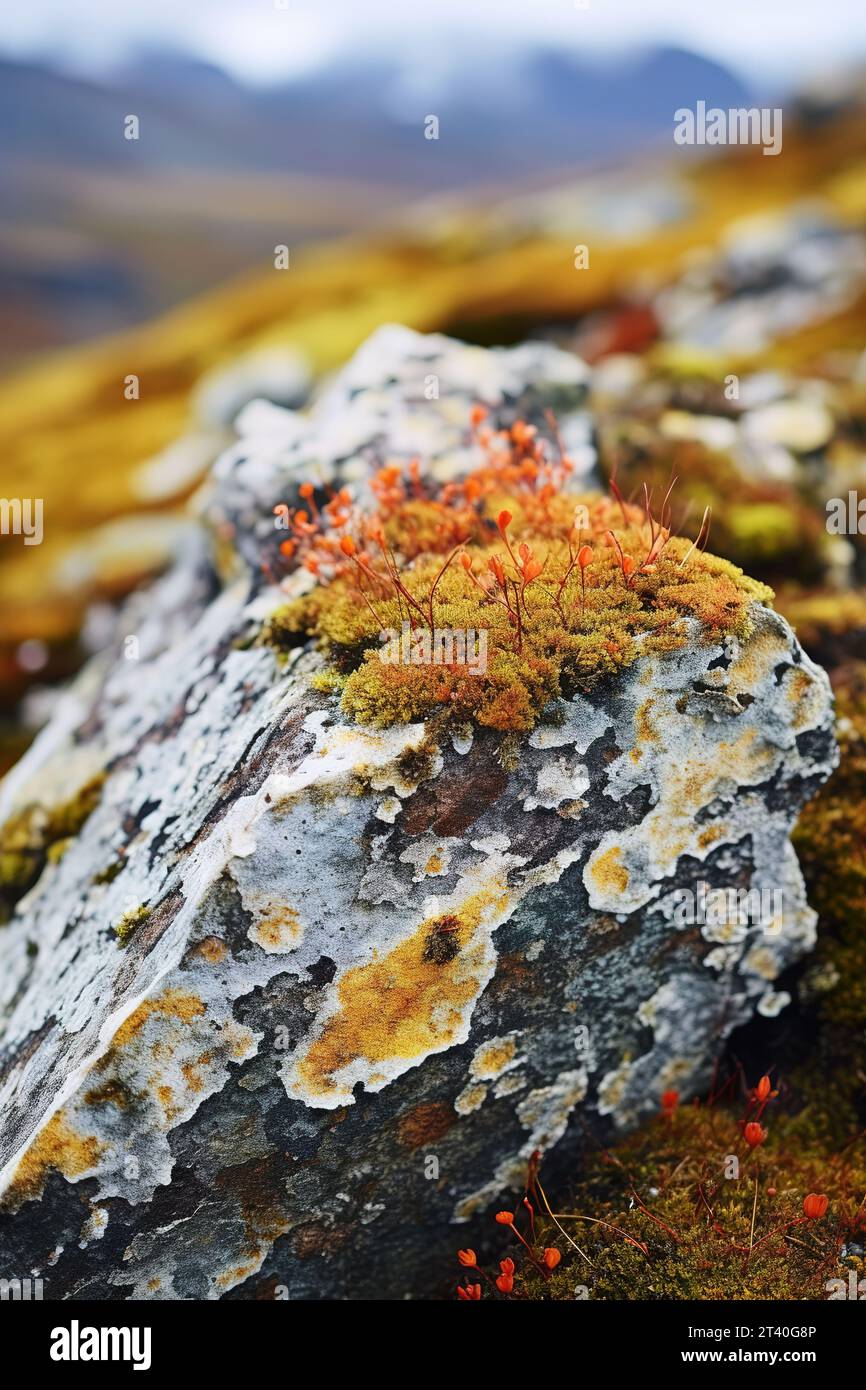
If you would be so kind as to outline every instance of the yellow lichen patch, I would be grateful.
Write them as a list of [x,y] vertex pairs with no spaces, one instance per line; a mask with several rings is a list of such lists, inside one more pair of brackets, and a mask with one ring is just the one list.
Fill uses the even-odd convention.
[[507,1069],[515,1064],[516,1052],[516,1039],[512,1036],[491,1039],[479,1046],[474,1055],[470,1064],[470,1073],[478,1080],[492,1080],[498,1077]]
[[700,848],[707,848],[721,839],[728,833],[727,827],[719,824],[713,824],[700,832],[697,838],[697,843]]
[[597,888],[606,893],[624,893],[629,886],[629,874],[622,862],[622,852],[619,846],[614,846],[589,862],[588,871]]
[[801,667],[797,667],[786,673],[783,684],[788,700],[795,708],[792,722],[795,729],[802,729],[815,723],[823,707],[824,697],[823,690],[808,672]]
[[487,1096],[487,1087],[482,1084],[477,1083],[467,1085],[456,1098],[454,1104],[455,1111],[461,1115],[467,1115],[480,1108]]
[[627,1054],[618,1067],[604,1076],[599,1086],[599,1114],[607,1114],[617,1111],[624,1101],[632,1069],[632,1060]]
[[171,1120],[178,1112],[178,1108],[174,1102],[174,1093],[171,1087],[166,1084],[161,1084],[156,1087],[156,1093],[160,1103],[164,1109],[167,1119]]
[[205,1064],[211,1057],[205,1056],[197,1063],[189,1062],[182,1064],[181,1070],[188,1088],[195,1093],[200,1093],[203,1088],[203,1082],[200,1069],[200,1066]]
[[303,928],[296,910],[288,905],[271,903],[263,914],[252,924],[247,933],[249,939],[259,945],[268,953],[277,954],[291,951],[297,948],[303,937]]
[[197,954],[211,964],[218,964],[226,957],[228,950],[225,942],[220,938],[213,936],[208,936],[199,943],[195,949]]
[[290,1094],[331,1104],[349,1103],[352,1085],[340,1080],[340,1072],[351,1067],[355,1080],[387,1065],[411,1064],[456,1042],[461,1032],[467,1007],[477,998],[492,970],[492,948],[483,925],[504,912],[509,898],[503,884],[473,894],[451,915],[423,920],[412,935],[381,957],[376,952],[369,963],[349,969],[336,985],[338,1009],[285,1077]]
[[71,1126],[65,1111],[61,1110],[55,1114],[36,1137],[16,1167],[5,1201],[15,1206],[41,1195],[49,1170],[56,1170],[71,1181],[93,1172],[105,1146],[93,1135],[83,1135]]
[[222,1290],[228,1290],[242,1282],[261,1267],[261,1259],[255,1262],[237,1266],[218,1275],[215,1280],[216,1286]]
[[766,679],[780,662],[789,660],[790,656],[787,644],[775,627],[768,625],[752,633],[748,642],[742,644],[729,667],[727,689],[733,697],[743,693],[752,693],[759,684]]
[[724,740],[712,745],[704,755],[689,758],[675,777],[676,789],[664,802],[664,816],[670,816],[670,806],[679,806],[681,814],[701,809],[716,795],[718,784],[726,778],[737,784],[747,781],[758,783],[772,772],[778,759],[778,751],[761,739],[754,728],[748,728],[733,742]]
[[774,953],[767,946],[755,945],[747,954],[742,961],[741,970],[758,976],[768,981],[773,981],[779,973],[779,962]]
[[658,731],[650,716],[650,712],[655,702],[652,698],[648,698],[638,708],[635,714],[635,734],[638,742],[654,742],[658,740]]
[[516,1093],[525,1087],[527,1083],[526,1077],[521,1072],[513,1072],[503,1076],[494,1088],[494,1094],[496,1098],[503,1098]]
[[144,1000],[119,1027],[112,1040],[111,1048],[117,1050],[127,1046],[140,1031],[150,1017],[155,1015],[175,1019],[185,1024],[189,1024],[206,1012],[206,1006],[198,996],[176,989],[169,989],[163,994],[152,999]]

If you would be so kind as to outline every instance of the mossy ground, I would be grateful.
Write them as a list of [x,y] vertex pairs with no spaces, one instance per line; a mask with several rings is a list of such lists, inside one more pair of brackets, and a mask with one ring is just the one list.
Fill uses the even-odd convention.
[[802,1083],[817,1095],[832,1096],[834,1115],[846,1114],[849,1123],[866,1123],[866,872],[866,663],[855,663],[835,672],[840,764],[830,781],[804,809],[792,838],[806,879],[809,901],[819,914],[818,942],[804,981],[819,1025],[816,1045],[803,1070]]
[[790,483],[749,479],[726,453],[709,448],[699,441],[664,438],[643,423],[625,417],[601,424],[601,465],[607,477],[615,476],[626,495],[645,485],[664,488],[673,473],[683,480],[687,497],[699,514],[708,505],[713,513],[712,545],[718,553],[770,582],[796,575],[802,582],[815,582],[822,574],[821,548],[826,536],[822,514]]
[[[536,1268],[517,1240],[502,1226],[501,1258],[511,1257],[519,1267],[512,1296],[534,1299],[675,1300],[827,1299],[827,1280],[866,1272],[862,1254],[852,1253],[866,1241],[866,1164],[862,1150],[853,1146],[833,1154],[816,1153],[809,1143],[803,1117],[775,1113],[773,1101],[762,1117],[768,1139],[751,1152],[743,1138],[737,1114],[730,1106],[694,1106],[661,1115],[611,1150],[598,1153],[561,1203],[552,1203],[558,1226],[537,1201],[536,1249],[555,1248],[563,1258],[547,1275]],[[824,1217],[807,1220],[802,1203],[810,1192],[829,1198]],[[532,1237],[525,1210],[516,1217],[522,1234]],[[724,1176],[734,1171],[731,1155],[739,1159],[739,1177]]]

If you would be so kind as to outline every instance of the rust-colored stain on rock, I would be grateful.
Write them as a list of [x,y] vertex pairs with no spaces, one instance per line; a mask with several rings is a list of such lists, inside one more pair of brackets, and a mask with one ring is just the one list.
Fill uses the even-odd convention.
[[402,1115],[397,1124],[397,1133],[400,1143],[405,1147],[412,1150],[432,1144],[443,1137],[452,1127],[456,1121],[456,1116],[451,1106],[444,1102],[427,1102],[413,1108]]

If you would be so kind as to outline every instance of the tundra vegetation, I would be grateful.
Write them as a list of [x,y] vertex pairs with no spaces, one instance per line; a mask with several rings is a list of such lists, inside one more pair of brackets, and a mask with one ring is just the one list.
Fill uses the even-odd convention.
[[[371,482],[376,506],[364,512],[345,490],[318,502],[312,484],[301,485],[303,506],[288,512],[289,537],[281,543],[284,560],[314,576],[314,586],[278,609],[269,620],[263,638],[280,650],[315,638],[331,660],[321,684],[338,694],[343,713],[359,723],[381,726],[427,719],[439,712],[458,725],[475,723],[510,734],[529,730],[552,698],[586,692],[646,654],[672,652],[692,641],[719,642],[748,636],[750,603],[771,601],[772,591],[727,561],[708,554],[709,508],[693,540],[677,534],[673,522],[674,477],[658,490],[645,489],[640,501],[627,501],[613,480],[613,496],[576,494],[567,489],[573,465],[561,447],[540,437],[536,428],[519,419],[507,430],[488,427],[484,407],[476,407],[471,423],[484,461],[461,481],[438,487],[425,481],[419,463],[384,466]],[[488,657],[482,674],[475,663],[382,662],[380,633],[398,630],[406,621],[420,640],[444,629],[487,633]]]

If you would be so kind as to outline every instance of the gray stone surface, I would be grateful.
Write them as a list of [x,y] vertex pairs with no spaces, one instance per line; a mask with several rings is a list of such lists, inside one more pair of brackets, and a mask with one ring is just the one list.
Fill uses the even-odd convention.
[[[556,702],[509,757],[491,732],[440,740],[421,724],[376,733],[349,726],[308,681],[322,657],[297,649],[285,668],[252,639],[282,595],[247,570],[219,588],[205,546],[192,546],[175,571],[122,615],[115,650],[87,667],[29,753],[1,787],[0,825],[23,806],[63,803],[95,773],[108,772],[99,805],[57,862],[49,862],[0,935],[0,1105],[3,1117],[0,1276],[42,1275],[47,1298],[291,1298],[424,1296],[448,1286],[456,1244],[484,1247],[488,1209],[509,1199],[536,1147],[553,1172],[577,1161],[586,1133],[607,1137],[655,1109],[667,1087],[687,1095],[704,1084],[723,1036],[758,1010],[771,1015],[786,1004],[777,977],[812,946],[815,923],[787,835],[800,806],[829,773],[835,757],[828,683],[778,615],[756,605],[751,639],[639,659],[618,681],[581,700]],[[375,352],[368,346],[305,418],[273,414],[267,441],[255,430],[220,464],[206,514],[232,526],[251,562],[261,515],[317,457],[337,477],[406,449],[446,468],[467,445],[455,413],[480,396],[501,411],[543,406],[543,384],[561,378],[580,423],[581,364],[541,345],[496,355],[391,329]],[[701,885],[775,890],[780,911],[765,925],[682,924],[675,892]],[[419,362],[446,384],[438,402],[418,401]],[[123,660],[123,637],[140,637],[139,659]],[[427,438],[405,438],[407,412]],[[134,921],[124,946],[114,928]]]

